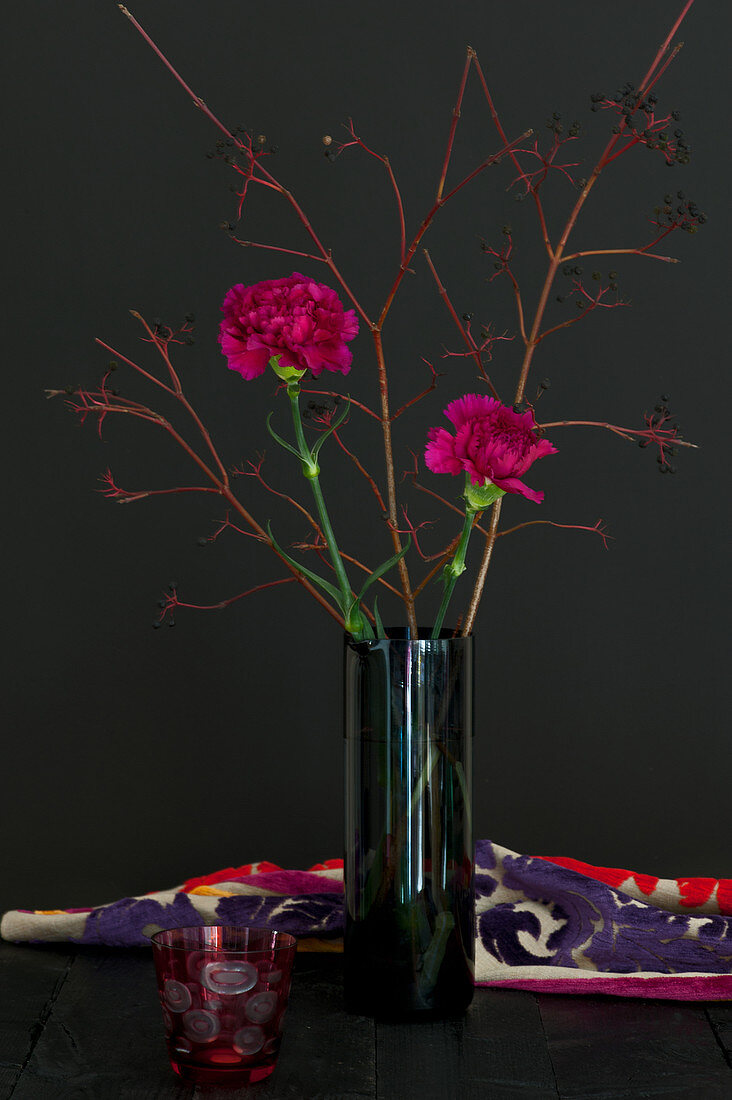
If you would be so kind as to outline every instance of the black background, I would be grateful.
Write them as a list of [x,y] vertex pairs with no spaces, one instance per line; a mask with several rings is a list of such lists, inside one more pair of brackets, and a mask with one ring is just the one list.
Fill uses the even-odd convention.
[[[233,244],[218,224],[235,216],[232,170],[205,155],[218,136],[111,1],[72,0],[21,5],[4,15],[5,409],[5,709],[2,794],[2,905],[48,907],[93,904],[172,885],[189,876],[258,858],[300,867],[341,853],[340,637],[336,626],[296,586],[260,593],[221,612],[180,612],[175,630],[150,628],[166,585],[174,578],[184,601],[209,604],[281,574],[260,546],[230,531],[203,549],[197,545],[225,515],[213,496],[169,496],[119,507],[95,491],[106,466],[131,490],[195,483],[194,470],[163,434],[126,418],[80,427],[60,400],[43,402],[44,387],[95,384],[108,360],[94,336],[152,366],[129,308],[173,322],[196,312],[196,343],[177,357],[188,393],[232,466],[267,450],[266,471],[274,484],[308,492],[287,456],[275,452],[263,426],[269,409],[284,432],[287,414],[268,377],[248,385],[227,369],[216,345],[219,305],[228,286],[302,271],[329,282],[324,266]],[[665,875],[731,875],[726,621],[729,263],[728,4],[697,1],[679,36],[687,44],[658,89],[662,108],[679,109],[694,152],[691,166],[670,168],[642,147],[615,163],[592,194],[572,239],[575,248],[643,245],[654,206],[681,187],[710,215],[703,231],[663,242],[678,266],[625,256],[614,263],[627,309],[598,312],[540,346],[527,394],[547,375],[553,382],[537,410],[539,420],[580,418],[637,426],[665,390],[694,450],[681,453],[676,477],[658,477],[653,454],[597,429],[562,428],[549,433],[560,453],[534,466],[527,481],[547,493],[544,505],[508,499],[503,524],[539,518],[587,526],[602,517],[614,539],[535,526],[499,541],[477,625],[476,832],[523,853],[558,854]],[[398,240],[393,200],[382,166],[354,148],[329,164],[320,140],[352,116],[363,140],[392,159],[412,232],[431,205],[467,44],[477,49],[509,136],[531,127],[546,141],[545,119],[554,109],[583,124],[583,139],[567,149],[588,173],[615,119],[590,112],[590,94],[640,79],[681,5],[663,0],[612,4],[509,2],[256,4],[221,0],[137,0],[133,10],[191,85],[229,125],[244,123],[279,148],[269,167],[292,189],[367,309],[375,312],[396,272]],[[442,212],[426,242],[458,310],[515,333],[511,291],[479,249],[479,238],[502,244],[501,225],[510,221],[525,302],[535,304],[545,264],[532,207],[514,202],[509,165],[487,171]],[[439,358],[460,343],[420,256],[384,333],[395,408],[424,386],[429,359],[446,372],[437,391],[397,423],[397,470],[404,470],[450,398],[481,388],[470,360]],[[382,522],[346,460],[332,444],[324,451],[323,482],[342,541],[374,565],[390,553]],[[246,208],[240,236],[309,251],[303,230],[281,198],[258,188]],[[456,181],[498,144],[476,80],[470,77],[450,180]],[[288,542],[307,537],[306,524],[252,484],[239,482],[254,512]],[[422,532],[425,549],[437,551],[456,531],[452,515],[419,494],[407,494],[411,519],[438,521]],[[362,331],[344,390],[376,404],[374,353]],[[498,344],[491,374],[504,400],[511,400],[521,350],[517,341]],[[347,438],[376,476],[383,476],[377,433],[354,413]],[[572,187],[558,174],[547,187],[547,210],[555,239],[574,199]],[[115,380],[125,394],[153,402],[154,395],[121,370]],[[455,497],[459,486],[426,473],[424,483]],[[420,617],[432,617],[440,590],[435,585]],[[553,323],[569,316],[570,305],[549,305]]]

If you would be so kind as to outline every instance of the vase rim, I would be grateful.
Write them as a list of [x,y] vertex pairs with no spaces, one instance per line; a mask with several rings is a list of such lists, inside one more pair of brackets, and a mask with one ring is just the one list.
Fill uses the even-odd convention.
[[409,627],[386,627],[386,638],[365,639],[361,641],[355,641],[349,633],[344,633],[344,641],[347,646],[356,647],[364,645],[374,648],[385,643],[406,643],[418,645],[436,642],[472,643],[474,639],[473,634],[464,635],[456,635],[452,629],[443,629],[437,639],[431,638],[431,628],[418,628],[418,637],[412,637]]

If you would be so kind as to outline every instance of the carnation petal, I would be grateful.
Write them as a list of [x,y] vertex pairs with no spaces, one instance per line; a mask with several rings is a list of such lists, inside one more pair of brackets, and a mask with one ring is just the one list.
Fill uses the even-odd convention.
[[533,490],[517,478],[513,477],[499,478],[492,478],[495,485],[503,490],[507,493],[521,495],[532,502],[540,503],[544,500],[544,495],[543,491]]
[[494,398],[487,395],[467,394],[449,403],[444,412],[458,430],[467,422],[478,417],[484,417],[500,407],[500,403]]
[[533,461],[549,455],[558,453],[558,449],[546,439],[542,439],[537,441],[536,445],[533,451],[532,460]]
[[244,350],[232,355],[227,356],[229,369],[239,372],[245,380],[251,380],[261,375],[265,371],[271,354],[268,350],[260,350]]
[[452,475],[459,475],[463,469],[463,464],[455,454],[455,439],[445,428],[430,428],[429,433],[429,441],[426,447],[424,456],[427,467],[435,473],[448,473]]

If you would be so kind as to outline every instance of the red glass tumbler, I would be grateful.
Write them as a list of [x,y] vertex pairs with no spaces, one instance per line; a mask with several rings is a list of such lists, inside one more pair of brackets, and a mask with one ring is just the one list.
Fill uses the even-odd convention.
[[257,1082],[272,1074],[277,1059],[296,948],[296,938],[286,933],[265,929],[224,926],[178,928],[161,931],[151,937],[170,1063],[177,1076],[197,1084],[245,1084]]

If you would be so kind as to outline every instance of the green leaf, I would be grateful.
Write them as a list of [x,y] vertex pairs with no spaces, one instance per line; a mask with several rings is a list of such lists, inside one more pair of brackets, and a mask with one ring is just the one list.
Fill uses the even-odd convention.
[[326,440],[344,421],[350,410],[350,397],[341,412],[331,423],[327,430],[321,434],[311,449],[311,454],[314,460],[319,452],[323,444]]
[[360,592],[351,606],[352,607],[356,606],[361,603],[370,586],[374,583],[402,558],[407,553],[411,546],[411,535],[402,550],[384,563],[369,575]]
[[270,423],[271,419],[274,414],[272,411],[266,419],[266,426],[269,433],[277,443],[296,457],[300,461],[302,461],[302,457],[299,452],[275,432]]
[[279,555],[299,572],[321,588],[335,600],[337,606],[342,610],[341,595],[337,588],[301,564],[287,554],[279,545],[273,536],[270,523],[268,521],[267,526],[267,531],[273,546]]
[[373,610],[375,621],[377,639],[386,639],[386,633],[378,608],[378,597],[375,597],[374,601]]

